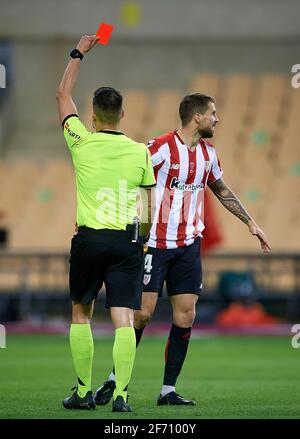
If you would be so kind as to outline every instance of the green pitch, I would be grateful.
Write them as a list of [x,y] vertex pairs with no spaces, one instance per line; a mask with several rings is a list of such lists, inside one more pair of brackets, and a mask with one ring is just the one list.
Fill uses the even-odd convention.
[[[134,409],[133,413],[120,414],[111,412],[111,404],[92,411],[68,411],[62,407],[61,402],[63,398],[71,394],[70,389],[75,383],[75,379],[67,336],[49,336],[7,335],[6,349],[0,349],[0,418],[99,418],[110,419],[129,418],[151,419],[226,418],[300,418],[300,349],[292,349],[290,337],[230,337],[196,338],[191,340],[188,356],[177,385],[177,391],[187,398],[196,399],[196,407],[156,407],[156,399],[160,390],[164,363],[164,349],[166,337],[144,337],[138,350],[131,384],[129,389],[130,403]],[[95,353],[93,383],[93,390],[108,376],[111,366],[112,338],[95,338]]]

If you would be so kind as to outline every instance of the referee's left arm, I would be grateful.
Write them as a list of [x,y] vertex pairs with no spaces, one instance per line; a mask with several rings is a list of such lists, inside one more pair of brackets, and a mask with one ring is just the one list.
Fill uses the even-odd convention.
[[78,115],[78,112],[76,106],[73,101],[72,94],[76,81],[80,65],[82,59],[84,54],[88,52],[91,48],[95,46],[99,38],[95,35],[91,36],[83,36],[80,40],[75,49],[70,54],[72,58],[68,64],[61,81],[57,91],[56,98],[57,98],[59,115],[60,123],[62,123],[66,117],[71,114]]

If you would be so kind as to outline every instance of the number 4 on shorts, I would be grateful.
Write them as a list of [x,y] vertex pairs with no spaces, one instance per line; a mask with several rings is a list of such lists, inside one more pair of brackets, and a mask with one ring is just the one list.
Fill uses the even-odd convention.
[[152,267],[152,259],[153,255],[149,254],[146,254],[145,257],[145,261],[144,268],[146,273],[151,273]]

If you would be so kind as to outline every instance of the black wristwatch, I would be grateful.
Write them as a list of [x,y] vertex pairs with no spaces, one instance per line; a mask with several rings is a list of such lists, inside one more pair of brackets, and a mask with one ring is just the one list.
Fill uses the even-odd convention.
[[77,59],[77,58],[81,60],[83,59],[83,55],[79,50],[75,48],[76,49],[73,49],[70,53],[71,58],[76,59]]

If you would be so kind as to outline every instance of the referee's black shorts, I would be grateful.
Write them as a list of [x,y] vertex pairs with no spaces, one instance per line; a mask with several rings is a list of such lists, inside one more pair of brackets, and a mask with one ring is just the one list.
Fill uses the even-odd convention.
[[141,241],[137,243],[131,243],[130,238],[130,233],[126,231],[105,229],[97,230],[84,227],[80,227],[78,234],[73,237],[71,245],[70,270],[69,276],[70,294],[71,300],[83,304],[88,304],[97,297],[98,293],[104,282],[106,287],[106,307],[127,307],[133,309],[140,309],[141,305],[143,266],[144,261],[143,252],[143,245]]

